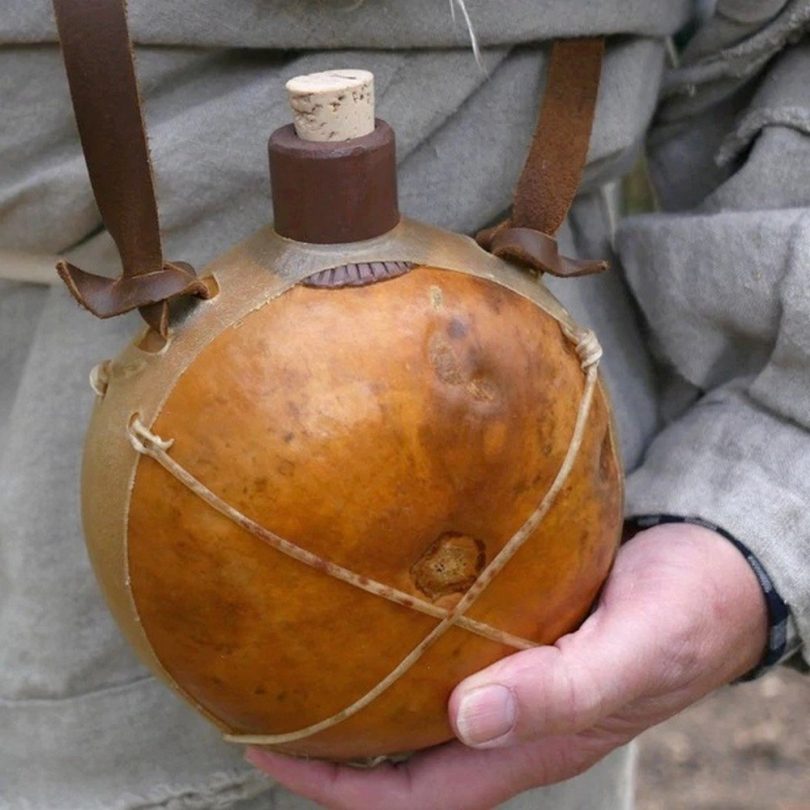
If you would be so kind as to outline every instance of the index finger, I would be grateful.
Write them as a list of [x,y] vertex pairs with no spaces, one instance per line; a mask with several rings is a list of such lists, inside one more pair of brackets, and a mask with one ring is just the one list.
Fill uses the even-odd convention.
[[382,765],[366,770],[326,762],[297,759],[254,748],[247,749],[246,759],[292,791],[334,810],[414,810],[448,810],[483,810],[494,806],[532,787],[559,781],[580,773],[616,746],[603,740],[572,735],[567,737],[549,737],[531,744],[500,749],[471,749],[456,741],[418,753],[404,763]]

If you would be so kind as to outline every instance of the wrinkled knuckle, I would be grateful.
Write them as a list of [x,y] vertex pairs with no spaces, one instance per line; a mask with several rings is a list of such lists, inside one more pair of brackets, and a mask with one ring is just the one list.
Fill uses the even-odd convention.
[[516,717],[514,727],[514,736],[523,741],[529,741],[545,734],[551,718],[551,707],[554,701],[546,676],[542,676],[514,690],[516,702]]
[[577,725],[590,710],[590,704],[584,699],[580,683],[572,669],[559,663],[533,678],[518,690],[516,732],[520,739],[527,740],[552,734],[565,733]]
[[588,667],[582,666],[574,673],[569,668],[567,672],[568,688],[568,700],[570,708],[570,727],[572,731],[579,731],[592,727],[606,712],[604,688],[600,682],[600,675]]
[[532,660],[531,665],[513,673],[513,677],[506,683],[512,692],[515,700],[515,717],[511,737],[525,743],[545,736],[575,733],[592,727],[609,711],[610,701],[599,670],[555,648],[546,648],[543,655]]

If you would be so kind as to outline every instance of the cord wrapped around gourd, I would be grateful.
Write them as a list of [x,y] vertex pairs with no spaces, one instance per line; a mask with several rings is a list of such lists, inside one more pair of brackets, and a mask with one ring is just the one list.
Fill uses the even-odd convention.
[[[353,761],[410,751],[450,739],[445,703],[462,678],[514,651],[553,642],[582,621],[609,571],[621,528],[621,473],[606,395],[596,372],[601,352],[594,335],[576,324],[543,285],[539,270],[574,276],[598,267],[559,256],[552,235],[568,209],[586,151],[601,59],[601,42],[583,41],[555,45],[534,153],[554,154],[575,184],[543,176],[531,154],[511,220],[473,240],[398,216],[393,132],[373,115],[373,79],[361,71],[340,71],[291,86],[298,123],[278,130],[269,141],[276,221],[214,261],[198,275],[188,264],[164,261],[124,12],[118,0],[85,6],[78,0],[56,0],[57,17],[80,131],[100,211],[121,252],[124,274],[119,280],[104,279],[62,262],[60,272],[79,302],[103,317],[139,307],[150,326],[114,360],[101,364],[92,374],[97,400],[87,438],[82,481],[83,520],[91,559],[121,629],[149,666],[236,742],[250,742],[301,755]],[[372,126],[341,136],[310,102],[319,92],[338,94],[320,110],[360,109]],[[587,100],[583,125],[556,146],[543,145],[544,118],[583,114],[577,93]],[[112,117],[103,84],[118,80]],[[529,192],[545,181],[540,208]]]

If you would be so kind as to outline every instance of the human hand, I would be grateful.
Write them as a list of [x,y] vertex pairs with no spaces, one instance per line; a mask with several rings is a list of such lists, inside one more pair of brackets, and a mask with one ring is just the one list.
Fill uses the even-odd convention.
[[459,740],[421,752],[401,765],[383,765],[367,771],[321,762],[299,760],[249,748],[247,759],[288,788],[330,808],[405,810],[476,810],[492,807],[527,789],[564,780],[579,774],[646,729],[674,715],[714,689],[748,672],[759,662],[766,646],[767,616],[764,598],[752,570],[734,545],[708,529],[686,524],[669,524],[643,531],[622,547],[594,612],[579,629],[554,644],[514,654],[463,681],[451,694],[448,716]]

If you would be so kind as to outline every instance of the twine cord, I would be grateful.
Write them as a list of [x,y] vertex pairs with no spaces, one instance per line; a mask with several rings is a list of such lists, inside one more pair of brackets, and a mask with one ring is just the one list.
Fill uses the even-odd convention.
[[295,731],[270,735],[225,735],[226,741],[256,745],[279,745],[304,739],[334,726],[358,713],[403,677],[436,641],[455,625],[484,637],[521,649],[527,649],[538,645],[465,617],[465,613],[535,531],[548,512],[569,478],[581,446],[598,379],[598,364],[603,352],[593,332],[562,325],[564,336],[573,343],[585,376],[585,383],[569,445],[561,465],[550,487],[534,511],[485,568],[455,607],[449,611],[357,574],[298,546],[266,529],[221,499],[167,454],[174,440],[164,440],[150,432],[137,418],[132,420],[129,431],[130,440],[136,451],[155,460],[174,477],[217,511],[282,553],[338,579],[380,597],[439,619],[439,623],[390,673],[356,701],[328,718]]
[[[310,567],[321,571],[354,587],[434,618],[443,619],[450,613],[447,609],[419,599],[397,589],[356,573],[284,539],[251,519],[219,497],[168,455],[167,451],[171,446],[172,440],[165,441],[150,431],[136,417],[131,424],[129,435],[131,444],[140,454],[148,456],[156,461],[168,472],[210,506],[278,551]],[[529,649],[537,645],[528,640],[465,617],[460,626],[487,639],[521,650]]]

